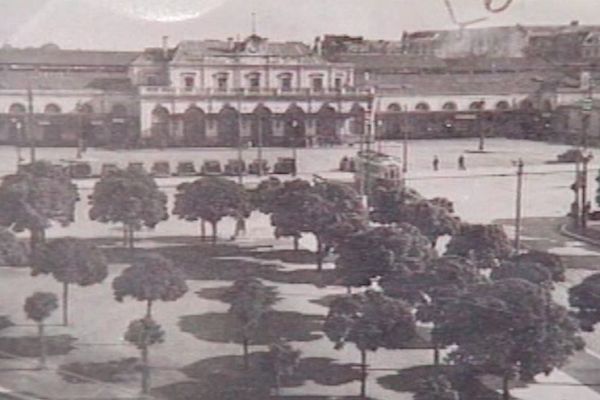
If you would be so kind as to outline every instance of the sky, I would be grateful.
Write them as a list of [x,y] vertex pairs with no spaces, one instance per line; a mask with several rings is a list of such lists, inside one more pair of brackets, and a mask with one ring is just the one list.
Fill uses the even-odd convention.
[[[160,46],[162,36],[168,36],[172,46],[183,39],[225,39],[229,37],[245,37],[252,32],[252,13],[256,14],[257,33],[273,40],[295,40],[310,42],[317,36],[328,33],[357,35],[372,39],[399,39],[404,31],[432,29],[446,29],[454,27],[443,0],[0,0],[2,12],[0,27],[0,42],[18,47],[37,46],[51,42],[63,48],[87,48],[113,50],[139,50],[146,47]],[[508,10],[499,14],[490,14],[483,6],[484,0],[450,0],[458,21],[465,21],[487,17],[485,21],[471,26],[476,27],[507,25],[567,24],[574,20],[584,24],[600,24],[600,0],[514,0]],[[496,5],[507,0],[493,0]]]

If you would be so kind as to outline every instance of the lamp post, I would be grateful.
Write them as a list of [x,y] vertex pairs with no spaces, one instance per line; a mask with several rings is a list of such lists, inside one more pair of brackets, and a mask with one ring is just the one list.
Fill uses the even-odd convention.
[[17,160],[16,165],[18,170],[23,160],[21,153],[21,144],[23,132],[22,130],[23,128],[23,124],[20,119],[14,118],[10,121],[13,123],[16,135],[15,141],[15,145]]
[[83,149],[83,107],[81,103],[77,102],[76,108],[77,118],[77,139],[76,158],[81,160]]
[[517,163],[517,183],[516,202],[515,225],[515,245],[516,253],[519,254],[521,247],[521,229],[522,207],[522,195],[523,177],[524,163],[520,158]]
[[292,151],[293,165],[292,176],[296,177],[297,173],[298,159],[297,150],[298,140],[300,136],[299,132],[300,124],[298,120],[294,118],[291,122],[292,130]]

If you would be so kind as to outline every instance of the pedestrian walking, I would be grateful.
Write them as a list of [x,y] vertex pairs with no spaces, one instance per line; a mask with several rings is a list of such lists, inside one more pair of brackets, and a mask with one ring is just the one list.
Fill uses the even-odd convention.
[[439,159],[437,155],[435,155],[433,159],[433,169],[434,171],[438,171],[439,169]]
[[462,155],[460,155],[458,159],[458,169],[461,170],[466,170],[465,157]]

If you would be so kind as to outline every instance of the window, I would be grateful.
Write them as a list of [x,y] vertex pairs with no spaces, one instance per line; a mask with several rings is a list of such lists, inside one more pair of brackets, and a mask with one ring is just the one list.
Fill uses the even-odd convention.
[[420,102],[422,103],[418,103],[415,108],[418,111],[429,111],[430,109],[430,105],[424,102]]
[[226,92],[228,88],[228,79],[227,75],[219,75],[217,78],[217,90],[221,92]]
[[448,102],[444,104],[442,108],[446,111],[453,111],[457,110],[457,105],[453,102]]
[[255,73],[248,75],[248,84],[249,90],[254,92],[258,92],[260,88],[260,74],[256,73]]
[[44,113],[49,114],[57,114],[61,113],[61,109],[57,104],[51,103],[45,106]]
[[314,77],[312,80],[312,90],[316,92],[320,92],[323,91],[323,78],[321,77]]
[[334,81],[334,86],[336,91],[341,91],[342,89],[342,78],[338,77],[336,77]]
[[184,76],[184,87],[186,91],[192,91],[195,86],[195,80],[194,76],[188,75],[189,76]]
[[157,85],[158,80],[156,76],[154,75],[149,75],[147,76],[146,77],[146,84],[150,86],[154,86]]
[[281,91],[285,92],[289,92],[292,91],[292,78],[291,74],[285,74],[281,76]]

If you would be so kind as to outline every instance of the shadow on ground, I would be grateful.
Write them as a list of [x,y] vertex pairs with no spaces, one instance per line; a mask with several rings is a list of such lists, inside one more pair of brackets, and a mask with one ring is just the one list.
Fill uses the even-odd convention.
[[[152,393],[170,400],[189,400],[193,399],[214,400],[286,399],[323,400],[331,398],[327,396],[277,396],[272,394],[275,385],[273,376],[266,372],[265,365],[265,352],[250,353],[249,360],[249,369],[244,368],[243,358],[239,356],[225,356],[203,360],[185,367],[182,370],[191,380],[156,388]],[[293,375],[282,379],[281,388],[302,386],[306,381],[313,381],[321,385],[334,386],[346,384],[360,379],[360,372],[355,366],[348,364],[335,364],[332,359],[318,358],[307,358],[301,360]],[[357,397],[335,397],[339,399],[357,399]]]
[[[38,337],[0,337],[0,358],[27,357],[31,358],[40,356],[40,342]],[[69,335],[58,335],[56,336],[48,336],[45,338],[46,344],[47,355],[51,356],[68,354],[74,348],[72,344],[77,340]]]
[[138,378],[137,374],[141,371],[141,366],[137,358],[127,358],[122,360],[97,363],[78,363],[80,362],[71,363],[60,366],[59,373],[66,382],[75,384],[84,383],[89,383],[90,380],[111,383],[121,383],[130,381]]
[[[266,314],[260,325],[260,329],[250,334],[249,340],[251,345],[266,345],[278,340],[306,342],[316,340],[322,337],[321,328],[323,320],[323,316],[301,314],[296,312],[286,312],[272,311]],[[199,339],[212,342],[227,343],[242,343],[240,323],[231,315],[223,313],[208,313],[203,315],[184,316],[180,318],[179,326],[182,331],[191,334]]]

